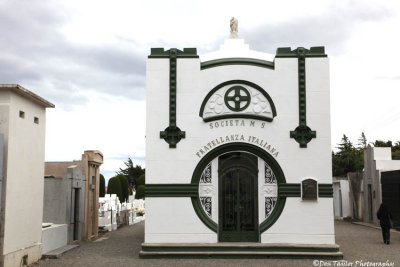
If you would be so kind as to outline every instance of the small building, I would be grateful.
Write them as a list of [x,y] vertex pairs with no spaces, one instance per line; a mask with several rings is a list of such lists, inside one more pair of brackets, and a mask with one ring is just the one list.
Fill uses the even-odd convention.
[[32,92],[17,84],[1,84],[0,89],[0,177],[0,186],[1,198],[0,207],[1,211],[0,230],[0,265],[9,267],[32,263],[40,259],[42,255],[42,246],[41,242],[42,234],[43,192],[43,185],[45,149],[46,108],[54,108],[53,104]]
[[60,224],[68,224],[68,244],[75,240],[90,239],[98,236],[98,222],[100,171],[100,166],[103,162],[103,154],[97,150],[87,150],[82,155],[82,159],[68,162],[45,162],[45,180],[43,222],[50,222]]
[[[364,152],[364,207],[363,222],[379,223],[376,214],[384,198],[385,192],[382,191],[385,188],[390,190],[391,186],[388,185],[394,183],[393,176],[388,171],[400,170],[400,160],[392,160],[391,149],[390,147],[372,147],[368,145]],[[384,177],[383,173],[387,173],[387,178],[382,178]],[[386,181],[386,187],[384,185]]]
[[324,47],[298,48],[278,48],[275,55],[251,50],[244,40],[237,38],[237,22],[234,18],[231,22],[231,38],[226,40],[218,51],[198,56],[196,48],[175,49],[153,48],[147,60],[146,105],[146,206],[145,241],[142,245],[141,257],[188,256],[222,256],[234,253],[244,256],[295,257],[304,252],[310,257],[342,258],[342,254],[335,242],[332,190],[332,177],[329,84],[329,62]]

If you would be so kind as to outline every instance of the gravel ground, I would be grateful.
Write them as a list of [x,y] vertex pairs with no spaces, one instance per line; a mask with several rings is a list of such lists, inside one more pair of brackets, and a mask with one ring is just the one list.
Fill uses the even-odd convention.
[[[189,266],[193,267],[202,266],[277,266],[350,266],[354,267],[363,266],[400,266],[400,232],[391,233],[391,245],[386,245],[382,243],[380,230],[360,225],[355,225],[348,222],[335,221],[336,239],[336,243],[340,245],[340,249],[344,254],[344,261],[340,262],[329,261],[266,259],[156,259],[139,259],[138,255],[143,241],[144,226],[144,222],[122,228],[117,231],[107,233],[97,240],[93,242],[82,242],[81,246],[66,253],[60,259],[44,259],[31,266],[37,267],[64,266],[72,267],[79,266],[94,266],[98,267],[105,266],[109,267],[120,266]],[[370,265],[377,262],[386,263],[393,263],[393,265]]]

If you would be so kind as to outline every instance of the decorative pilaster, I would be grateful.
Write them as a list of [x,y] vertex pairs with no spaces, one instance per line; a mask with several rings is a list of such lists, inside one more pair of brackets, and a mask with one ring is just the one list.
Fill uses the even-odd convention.
[[177,74],[177,58],[198,58],[197,52],[196,48],[184,48],[183,51],[173,48],[166,51],[162,48],[152,48],[149,58],[169,58],[169,119],[169,125],[164,131],[160,131],[160,138],[162,138],[168,143],[170,148],[176,148],[176,144],[183,138],[185,138],[185,132],[180,130],[180,129],[176,124],[176,120],[177,86],[176,82]]
[[306,69],[305,65],[306,57],[327,57],[324,50],[324,47],[311,47],[309,50],[302,47],[298,47],[297,49],[293,50],[289,47],[284,48],[278,48],[277,51],[276,58],[298,58],[298,75],[299,105],[299,125],[294,131],[290,131],[290,138],[294,138],[300,145],[301,148],[306,148],[308,143],[314,138],[316,138],[316,131],[311,130],[307,125],[306,118]]

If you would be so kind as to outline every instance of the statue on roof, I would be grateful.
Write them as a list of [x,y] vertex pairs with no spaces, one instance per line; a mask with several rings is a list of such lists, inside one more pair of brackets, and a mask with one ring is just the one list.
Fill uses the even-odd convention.
[[231,27],[230,38],[236,39],[237,37],[238,39],[238,20],[236,18],[232,17],[230,21],[230,29]]

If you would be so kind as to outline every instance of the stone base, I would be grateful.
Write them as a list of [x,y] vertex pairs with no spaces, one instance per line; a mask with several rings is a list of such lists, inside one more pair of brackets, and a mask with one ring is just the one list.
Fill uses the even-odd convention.
[[42,247],[41,243],[36,245],[32,246],[16,251],[7,254],[3,256],[3,262],[4,266],[9,267],[17,267],[22,266],[25,262],[28,266],[29,265],[41,259],[42,253]]
[[322,244],[318,245],[281,244],[246,243],[240,243],[231,242],[227,243],[202,244],[182,243],[177,243],[173,244],[169,243],[142,243],[142,250],[138,255],[142,258],[297,258],[320,259],[343,259],[343,253],[339,251],[339,246]]

